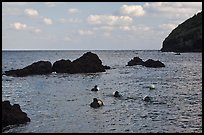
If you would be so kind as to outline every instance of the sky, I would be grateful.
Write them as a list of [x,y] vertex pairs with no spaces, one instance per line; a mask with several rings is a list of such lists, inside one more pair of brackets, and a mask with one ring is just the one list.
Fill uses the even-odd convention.
[[2,2],[2,50],[160,50],[162,47],[162,43],[174,28],[189,18],[202,11],[202,2]]

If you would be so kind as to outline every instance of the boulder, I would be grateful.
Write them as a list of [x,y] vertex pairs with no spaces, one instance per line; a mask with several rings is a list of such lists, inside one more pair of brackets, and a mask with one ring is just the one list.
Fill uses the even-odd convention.
[[142,59],[138,57],[135,57],[129,61],[127,65],[128,66],[141,65],[144,63]]
[[61,73],[72,73],[70,74],[77,73],[92,73],[101,72],[105,72],[105,69],[111,69],[109,68],[111,67],[102,65],[102,62],[97,55],[91,52],[88,52],[84,54],[79,58],[71,62],[70,60],[62,60],[56,61],[53,65],[52,71],[54,72]]
[[24,124],[31,121],[29,117],[27,117],[27,114],[21,110],[20,106],[19,104],[15,104],[12,106],[9,101],[2,101],[2,131],[4,130],[6,126],[11,125],[15,125]]
[[143,66],[148,67],[156,68],[165,67],[165,65],[161,62],[157,60],[158,61],[151,60],[153,59],[149,59],[143,63]]
[[19,69],[7,71],[5,71],[5,75],[9,76],[22,77],[30,75],[37,75],[48,74],[52,72],[52,64],[48,61],[37,61],[39,62],[34,62],[34,63],[28,66],[23,68],[24,69]]

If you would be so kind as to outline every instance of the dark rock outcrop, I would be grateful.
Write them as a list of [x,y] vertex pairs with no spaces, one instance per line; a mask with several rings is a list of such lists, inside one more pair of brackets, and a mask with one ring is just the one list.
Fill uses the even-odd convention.
[[161,67],[165,67],[165,65],[161,62],[159,61],[155,61],[151,59],[149,59],[143,63],[143,66],[148,67],[157,68]]
[[52,64],[48,61],[39,61],[37,62],[36,62],[28,66],[23,68],[24,69],[19,69],[7,71],[5,71],[5,75],[9,76],[22,77],[30,75],[39,75],[48,74],[52,72]]
[[66,60],[62,59],[53,63],[53,67],[52,64],[48,61],[39,61],[32,64],[22,69],[20,69],[5,71],[6,72],[1,75],[13,76],[18,77],[22,77],[30,75],[37,75],[48,74],[53,72],[60,73],[71,73],[69,74],[78,73],[88,73],[105,72],[105,69],[110,69],[110,67],[105,65],[106,66],[102,65],[102,62],[96,54],[90,52],[86,52],[88,53],[82,54],[84,55],[77,59],[72,62],[70,60]]
[[129,61],[127,65],[128,66],[138,65],[142,65],[144,63],[142,59],[138,57],[135,57]]
[[164,67],[166,66],[161,62],[157,60],[158,61],[151,60],[153,59],[148,59],[148,60],[144,62],[141,58],[137,57],[134,57],[134,58],[130,60],[126,66],[143,65],[142,66],[155,68]]
[[20,106],[19,104],[15,104],[12,106],[9,101],[2,101],[2,131],[4,130],[6,126],[11,125],[15,125],[24,124],[31,121],[29,117],[27,117],[27,114],[21,110]]
[[92,73],[101,72],[105,72],[105,69],[110,69],[110,67],[108,66],[104,66],[103,67],[102,62],[96,54],[90,52],[86,52],[88,53],[82,54],[84,55],[77,59],[72,62],[69,60],[64,60],[56,61],[53,65],[52,71],[54,72],[61,73],[72,73],[70,74],[77,73]]
[[72,64],[70,60],[66,60],[62,59],[61,60],[54,62],[52,69],[53,72],[60,73],[69,73],[72,71],[70,71],[72,67],[72,65],[70,64]]
[[195,15],[187,20],[181,24],[176,28],[168,35],[163,42],[163,45],[161,49],[162,52],[202,52],[202,10],[201,12],[196,15]]

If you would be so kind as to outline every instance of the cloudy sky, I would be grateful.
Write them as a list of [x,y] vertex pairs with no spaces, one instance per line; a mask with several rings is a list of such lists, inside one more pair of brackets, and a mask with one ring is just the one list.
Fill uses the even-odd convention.
[[2,49],[5,50],[37,50],[55,50],[53,49],[62,50],[133,50],[157,50],[161,49],[163,40],[165,39],[172,30],[184,21],[202,10],[202,2],[2,2]]

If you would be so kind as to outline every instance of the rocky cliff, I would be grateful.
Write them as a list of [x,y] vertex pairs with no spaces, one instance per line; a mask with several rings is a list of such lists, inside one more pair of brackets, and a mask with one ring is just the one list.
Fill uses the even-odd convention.
[[163,44],[161,50],[163,52],[202,52],[202,10],[201,12],[188,19],[177,27],[168,35],[163,42]]

